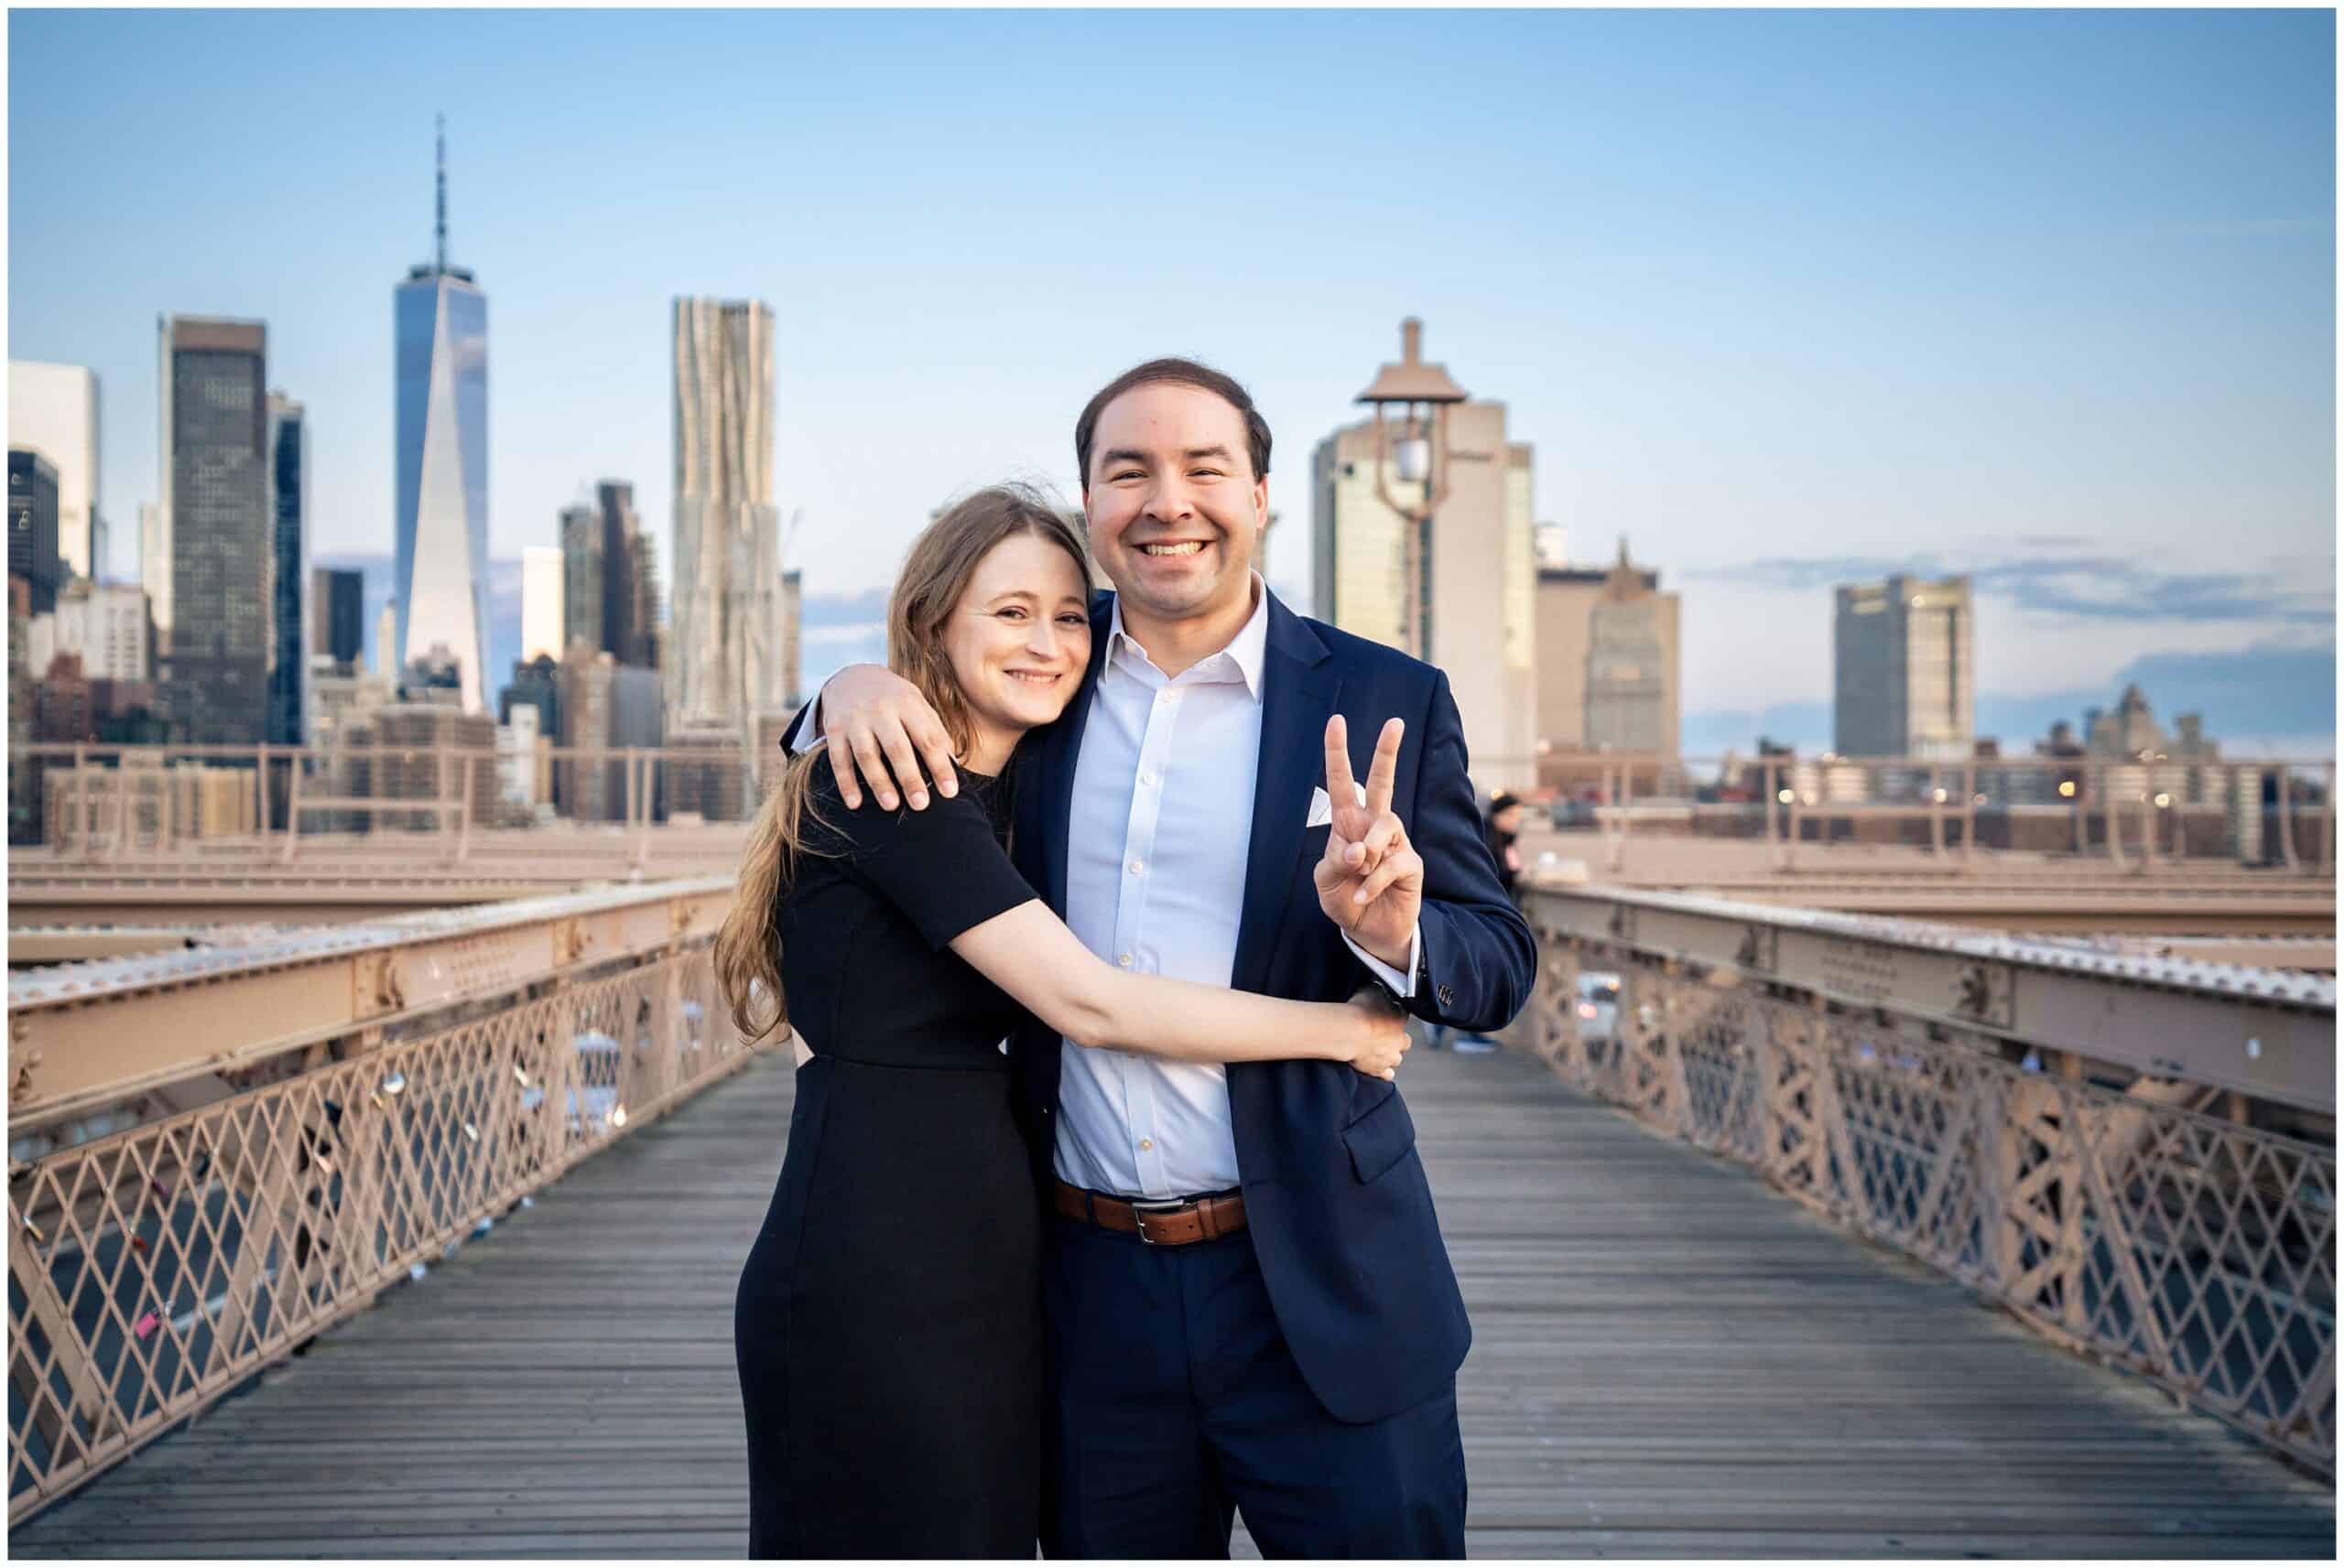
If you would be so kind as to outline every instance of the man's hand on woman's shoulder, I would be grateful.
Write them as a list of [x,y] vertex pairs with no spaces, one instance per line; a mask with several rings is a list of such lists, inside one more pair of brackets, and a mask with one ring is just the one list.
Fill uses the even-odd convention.
[[860,808],[865,786],[883,809],[896,809],[899,789],[914,810],[924,810],[929,803],[929,784],[948,798],[958,793],[951,742],[938,714],[914,685],[879,665],[851,665],[832,675],[818,694],[813,719],[820,728],[843,803],[851,809]]

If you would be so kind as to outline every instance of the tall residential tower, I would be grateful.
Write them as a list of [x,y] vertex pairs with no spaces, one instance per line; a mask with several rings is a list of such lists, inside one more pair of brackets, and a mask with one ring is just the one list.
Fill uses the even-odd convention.
[[462,708],[483,711],[486,685],[488,545],[487,304],[472,273],[447,262],[445,134],[439,140],[436,243],[433,262],[415,266],[395,290],[395,485],[396,643],[394,670],[427,660],[451,659],[459,668]]
[[762,302],[679,297],[674,307],[675,471],[673,591],[666,674],[668,713],[677,729],[725,727],[739,735],[744,755],[754,755],[758,719],[781,708],[787,697],[782,638],[780,540],[773,482],[773,312]]

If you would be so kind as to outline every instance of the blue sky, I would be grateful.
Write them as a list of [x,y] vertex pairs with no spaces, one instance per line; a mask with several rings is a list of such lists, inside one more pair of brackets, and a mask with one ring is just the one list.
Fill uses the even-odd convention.
[[[812,594],[849,594],[885,581],[930,506],[1004,473],[1072,488],[1071,417],[1100,381],[1155,352],[1196,353],[1245,379],[1278,432],[1271,579],[1307,596],[1308,455],[1419,313],[1428,351],[1536,446],[1536,506],[1591,557],[1623,534],[1685,593],[1685,710],[1725,725],[1829,697],[1829,581],[1842,566],[1917,562],[1979,571],[1980,689],[2012,700],[2101,689],[2146,661],[2271,656],[2273,681],[2335,640],[2335,22],[2328,13],[14,13],[9,16],[9,353],[94,365],[103,378],[103,498],[126,568],[139,502],[155,494],[155,315],[167,309],[266,319],[274,381],[310,406],[320,550],[387,554],[391,529],[391,287],[429,249],[431,114],[450,116],[452,254],[491,298],[492,551],[554,542],[557,510],[596,476],[627,476],[664,544],[670,482],[668,301],[681,292],[762,297],[778,313],[777,485]],[[2251,674],[2208,719],[2215,734],[2300,736],[2304,701],[2258,707]]]

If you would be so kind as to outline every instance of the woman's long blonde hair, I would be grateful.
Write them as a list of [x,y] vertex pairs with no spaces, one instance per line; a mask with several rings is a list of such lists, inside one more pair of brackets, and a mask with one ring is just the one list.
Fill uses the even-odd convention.
[[[981,490],[952,505],[922,533],[909,552],[889,601],[887,646],[889,669],[915,685],[939,716],[958,755],[966,752],[973,739],[971,716],[951,665],[943,630],[982,560],[1004,539],[1033,535],[1067,549],[1087,585],[1091,579],[1083,539],[1078,528],[1035,490],[1006,484]],[[819,747],[787,762],[751,829],[735,902],[715,941],[712,957],[718,984],[743,1039],[754,1044],[786,1022],[778,934],[780,901],[798,855],[809,852],[808,816],[821,821],[809,801],[812,769],[826,753]]]

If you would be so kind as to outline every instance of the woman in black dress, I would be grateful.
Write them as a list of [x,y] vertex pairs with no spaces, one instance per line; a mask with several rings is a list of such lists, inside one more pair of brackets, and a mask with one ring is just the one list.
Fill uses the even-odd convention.
[[960,790],[921,811],[845,808],[821,748],[792,762],[759,819],[716,956],[718,976],[743,1033],[756,1039],[787,1019],[813,1054],[799,1069],[787,1151],[774,1198],[738,1285],[734,1332],[749,1439],[752,1556],[1034,1557],[1039,1535],[1042,1401],[1039,1196],[1013,1110],[1005,1042],[1023,1006],[1070,1039],[1190,1062],[1319,1056],[1388,1076],[1408,1044],[1404,1022],[1384,1009],[1303,1003],[1125,972],[1100,961],[1039,901],[1006,855],[1007,768],[1022,734],[1059,716],[1088,665],[1087,578],[1080,536],[1037,496],[989,489],[950,509],[915,543],[889,607],[890,664],[920,687],[955,737]]

